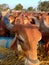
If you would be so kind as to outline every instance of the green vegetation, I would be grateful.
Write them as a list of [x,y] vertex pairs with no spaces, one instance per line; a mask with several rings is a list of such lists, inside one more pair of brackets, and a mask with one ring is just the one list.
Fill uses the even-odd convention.
[[5,10],[9,9],[9,8],[8,4],[0,4],[0,10]]
[[17,4],[19,5],[16,5],[14,9],[17,10],[23,10],[23,6],[21,4]]
[[[42,11],[48,12],[49,10],[49,1],[42,1],[41,3],[41,0],[38,4],[37,8],[36,9],[31,6],[26,9],[24,9],[23,5],[20,4],[20,3],[16,5],[13,9],[16,10],[29,11],[36,11],[36,10],[37,9],[37,11]],[[8,5],[9,4],[0,4],[0,10],[5,10],[10,9]]]
[[38,9],[38,10],[43,11],[49,11],[49,1],[45,1],[43,2],[39,2]]

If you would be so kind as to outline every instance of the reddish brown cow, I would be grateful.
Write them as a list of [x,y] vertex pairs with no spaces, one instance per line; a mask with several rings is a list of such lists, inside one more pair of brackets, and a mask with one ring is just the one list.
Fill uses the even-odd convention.
[[36,25],[27,24],[25,25],[21,24],[17,24],[13,27],[12,31],[14,32],[18,32],[19,39],[20,38],[21,38],[23,42],[21,43],[20,44],[22,48],[23,52],[27,58],[26,63],[26,65],[38,65],[37,54],[37,47],[38,41],[40,41],[42,36]]

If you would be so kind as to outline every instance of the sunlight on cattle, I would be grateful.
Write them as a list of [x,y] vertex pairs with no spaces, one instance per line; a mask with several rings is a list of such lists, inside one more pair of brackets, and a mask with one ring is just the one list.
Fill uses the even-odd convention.
[[[5,47],[6,47],[6,48],[1,48],[0,51],[0,61],[1,65],[18,65],[16,64],[23,65],[42,65],[43,64],[44,65],[45,63],[42,63],[46,60],[49,60],[49,15],[46,13],[44,13],[40,12],[42,13],[32,12],[21,12],[23,11],[19,12],[9,12],[8,10],[6,11],[2,11],[3,17],[4,19],[4,16],[7,16],[9,24],[13,25],[12,30],[10,29],[11,27],[7,30],[7,28],[4,30],[6,31],[2,30],[2,28],[0,28],[0,34],[1,36],[4,36],[5,35],[4,40],[2,37],[2,40],[0,42],[0,46]],[[13,38],[11,41],[10,37],[14,37]],[[5,32],[5,34],[4,35],[2,34]],[[1,21],[3,21],[4,22],[2,18]],[[7,40],[8,35],[9,37]],[[49,62],[46,63],[48,64],[49,64]],[[40,40],[41,43],[39,43]],[[1,23],[0,25],[2,26]],[[6,41],[5,39],[6,36]],[[5,49],[7,48],[8,48],[9,49]],[[4,31],[4,32],[1,32],[3,31]]]

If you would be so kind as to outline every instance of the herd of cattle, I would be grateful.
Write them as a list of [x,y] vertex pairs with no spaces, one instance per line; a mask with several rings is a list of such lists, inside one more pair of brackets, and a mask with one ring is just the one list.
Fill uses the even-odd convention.
[[45,48],[46,52],[48,52],[49,50],[49,13],[45,12],[38,12],[40,13],[36,12],[11,12],[11,13],[8,18],[9,18],[10,22],[10,23],[15,24],[19,23],[22,24],[30,24],[34,25],[32,24],[36,25],[37,25],[37,26],[40,31],[42,35],[42,40],[41,40]]
[[[33,64],[37,65],[39,65],[34,63],[38,63],[37,56],[37,44],[40,43],[44,45],[42,46],[46,49],[45,50],[47,54],[49,51],[49,13],[43,12],[38,12],[40,13],[36,12],[9,12],[4,16],[0,14],[0,36],[13,36],[14,35],[15,36],[14,41],[10,48],[11,48],[15,49],[17,45],[18,40],[19,40],[19,44],[21,45],[23,52],[27,58],[26,60],[26,64],[24,65],[35,65]],[[7,23],[11,23],[7,26],[10,28],[7,28],[7,27],[4,23],[9,24]],[[11,29],[11,24],[13,26]],[[10,27],[9,26],[10,24]]]
[[[19,24],[24,24],[22,25],[26,24],[25,25],[29,24],[32,25],[36,25],[38,28],[42,35],[41,43],[42,41],[44,48],[45,46],[46,54],[49,50],[49,13],[45,12],[38,12],[40,13],[36,12],[11,12],[5,15],[8,17],[10,23],[14,25]],[[5,26],[1,23],[0,26],[2,24],[4,28]],[[3,35],[1,33],[0,31],[0,35]],[[5,31],[1,32],[4,33],[4,32]],[[2,19],[3,21],[3,16]],[[6,32],[8,32],[7,30]],[[5,30],[6,30],[6,29],[5,28]]]

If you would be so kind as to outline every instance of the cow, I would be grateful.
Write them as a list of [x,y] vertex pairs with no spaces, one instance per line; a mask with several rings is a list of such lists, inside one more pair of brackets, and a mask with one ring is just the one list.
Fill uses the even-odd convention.
[[[38,27],[42,35],[42,40],[40,41],[43,41],[43,47],[45,48],[46,54],[46,56],[49,50],[49,15],[46,13],[39,13],[39,15],[34,18],[34,23],[35,21],[34,25],[35,24],[39,26]],[[35,18],[36,18],[36,19],[35,20]],[[38,20],[38,21],[37,22],[37,20]],[[36,24],[36,23],[37,23],[38,24]]]
[[35,16],[33,17],[31,22],[29,23],[34,24],[36,24],[37,25],[39,29],[42,34],[42,40],[40,41],[43,41],[43,47],[45,48],[46,54],[47,56],[49,49],[49,14],[45,13],[39,13],[38,16]]
[[36,25],[28,24],[16,24],[12,29],[13,32],[18,32],[18,39],[21,39],[23,41],[19,43],[21,45],[23,52],[26,57],[26,60],[25,65],[38,65],[37,62],[38,64],[37,55],[37,47],[38,41],[40,41],[42,37],[42,36]]

